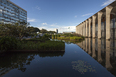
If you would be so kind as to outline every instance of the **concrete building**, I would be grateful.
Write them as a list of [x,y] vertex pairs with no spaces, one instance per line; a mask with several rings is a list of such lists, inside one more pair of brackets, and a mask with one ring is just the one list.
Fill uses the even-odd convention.
[[112,39],[116,39],[116,0],[101,10],[99,11],[95,14],[84,21],[78,25],[76,27],[76,33],[79,34],[80,34],[86,37],[98,38],[101,39],[99,38]]
[[9,0],[0,0],[0,24],[3,23],[10,24],[11,23],[15,23],[21,21],[19,22],[23,22],[27,23],[27,11],[20,7],[15,4]]

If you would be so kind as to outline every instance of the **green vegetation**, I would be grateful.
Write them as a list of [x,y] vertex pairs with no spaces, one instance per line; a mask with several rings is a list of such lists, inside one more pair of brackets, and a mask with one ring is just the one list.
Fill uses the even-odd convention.
[[56,39],[67,40],[83,40],[83,38],[81,37],[74,36],[72,37],[59,37]]
[[47,31],[46,29],[42,29],[41,31],[40,29],[40,33],[42,33],[53,34],[57,32],[53,31]]
[[[18,23],[14,23],[16,24],[0,24],[0,51],[4,51],[15,50],[32,50],[45,51],[54,50],[52,51],[57,50],[57,51],[60,50],[64,50],[65,46],[64,42],[60,41],[59,42],[55,41],[50,41],[51,35],[45,34],[46,32],[55,33],[54,31],[48,31],[44,29],[40,30],[38,28],[34,27],[29,27],[28,24],[24,23],[26,24]],[[44,36],[39,36],[39,38],[36,38],[37,34],[37,32],[45,33],[44,34]],[[36,37],[32,39],[21,39],[24,37],[28,37],[26,36]]]
[[56,39],[65,40],[77,40],[77,41],[85,39],[84,38],[84,37],[76,34],[72,34],[66,33],[67,34],[57,35],[52,35],[52,39]]
[[[39,40],[34,41],[30,39],[31,40],[19,40],[13,37],[11,37],[5,36],[6,37],[2,37],[0,40],[0,50],[6,50],[4,51],[11,50],[34,50],[43,51],[54,50],[58,50],[56,51],[60,50],[64,50],[65,46],[64,42],[60,41],[51,41],[46,39],[45,41],[44,39],[44,42],[37,41]],[[48,35],[43,36],[45,37]]]
[[52,35],[52,39],[56,39],[60,37],[62,35],[56,34],[58,35]]
[[30,36],[34,36],[38,34],[36,33],[40,31],[38,28],[34,27],[29,27],[28,24],[24,23],[26,24],[22,24],[22,22],[18,22],[20,23],[10,24],[0,24],[0,36],[9,36],[17,38],[17,36],[20,40],[21,39],[24,37]]

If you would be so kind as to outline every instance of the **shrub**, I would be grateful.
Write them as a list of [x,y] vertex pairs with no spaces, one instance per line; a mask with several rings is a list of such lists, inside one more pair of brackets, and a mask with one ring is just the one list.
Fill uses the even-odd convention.
[[5,50],[16,49],[17,47],[17,43],[18,41],[15,37],[5,36],[1,38],[0,41],[0,50]]
[[65,43],[64,42],[56,41],[48,41],[44,43],[40,43],[38,47],[38,50],[64,50],[65,46]]
[[80,40],[84,38],[81,37],[70,37],[70,40]]

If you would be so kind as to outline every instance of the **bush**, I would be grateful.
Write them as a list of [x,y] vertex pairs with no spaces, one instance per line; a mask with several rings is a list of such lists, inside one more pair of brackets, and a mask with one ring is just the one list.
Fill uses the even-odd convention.
[[48,41],[44,43],[40,43],[39,47],[38,45],[38,50],[64,50],[65,47],[65,43],[64,42],[56,41]]
[[82,40],[84,38],[80,37],[70,37],[70,40]]
[[0,50],[7,50],[16,49],[17,48],[17,44],[18,40],[14,37],[5,36],[1,38],[0,41]]

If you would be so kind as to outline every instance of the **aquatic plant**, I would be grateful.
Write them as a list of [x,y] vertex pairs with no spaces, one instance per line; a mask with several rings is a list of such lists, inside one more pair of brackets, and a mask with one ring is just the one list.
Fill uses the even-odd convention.
[[88,63],[85,61],[80,60],[76,61],[72,61],[72,65],[73,69],[74,69],[81,73],[82,74],[84,74],[86,72],[96,72],[95,68],[93,67]]

